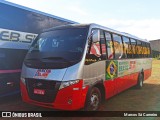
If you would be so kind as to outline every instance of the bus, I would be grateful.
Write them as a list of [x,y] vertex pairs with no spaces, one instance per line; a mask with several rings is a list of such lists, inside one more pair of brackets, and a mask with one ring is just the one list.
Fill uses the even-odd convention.
[[144,40],[129,34],[121,32],[105,27],[95,24],[74,24],[72,25],[68,25],[56,27],[47,30],[40,34],[33,43],[30,48],[25,58],[23,65],[21,76],[21,83],[20,81],[22,100],[25,102],[36,105],[55,109],[66,110],[76,110],[83,109],[89,111],[94,111],[98,109],[102,100],[108,99],[117,94],[135,85],[138,88],[142,88],[144,80],[148,79],[151,75],[152,65],[151,51],[150,44],[147,40]]
[[60,25],[64,25],[68,24],[77,23],[72,21],[65,19],[52,15],[38,11],[25,7],[12,3],[5,1],[0,1],[0,53],[0,97],[1,97],[12,94],[20,93],[20,77],[22,65],[25,56],[31,43],[42,30],[46,29]]

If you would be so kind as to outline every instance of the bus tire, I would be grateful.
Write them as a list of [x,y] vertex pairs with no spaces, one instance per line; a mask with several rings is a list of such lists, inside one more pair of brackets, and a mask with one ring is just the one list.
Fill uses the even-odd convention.
[[136,87],[137,89],[141,89],[143,86],[143,80],[144,82],[143,78],[143,74],[141,72],[138,77],[138,81]]
[[100,90],[96,87],[93,87],[89,92],[87,96],[86,102],[84,110],[89,111],[94,111],[98,110],[99,107],[101,103],[101,94]]

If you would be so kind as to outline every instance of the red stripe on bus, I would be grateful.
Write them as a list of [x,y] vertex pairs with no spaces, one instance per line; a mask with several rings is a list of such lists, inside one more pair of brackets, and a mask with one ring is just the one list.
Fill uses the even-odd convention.
[[21,69],[18,69],[14,70],[0,70],[0,73],[16,73],[21,72]]

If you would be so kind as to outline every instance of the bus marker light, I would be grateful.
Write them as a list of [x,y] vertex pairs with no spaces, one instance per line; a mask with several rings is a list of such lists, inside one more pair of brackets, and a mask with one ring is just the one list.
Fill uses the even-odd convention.
[[14,86],[14,82],[7,82],[7,85],[12,86]]

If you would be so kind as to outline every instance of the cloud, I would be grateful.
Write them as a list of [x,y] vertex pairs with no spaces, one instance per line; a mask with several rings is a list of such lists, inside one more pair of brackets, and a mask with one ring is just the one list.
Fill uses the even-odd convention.
[[79,19],[82,18],[86,17],[88,14],[87,10],[83,7],[83,5],[81,1],[70,0],[70,2],[69,2],[65,0],[58,0],[60,1],[54,0],[34,0],[30,1],[26,0],[6,0],[17,4],[18,4],[31,8],[44,12],[54,15],[68,19],[72,20],[73,21],[79,22]]
[[86,11],[82,10],[80,7],[76,6],[70,6],[72,7],[68,7],[68,10],[75,13],[76,14],[78,14],[82,16],[87,16],[88,15]]
[[55,15],[68,19],[78,22],[83,23],[95,23],[100,24],[107,27],[124,32],[129,33],[141,38],[150,40],[159,39],[160,39],[160,34],[159,30],[160,26],[160,19],[144,19],[142,18],[138,20],[132,19],[131,20],[125,19],[116,19],[114,18],[108,19],[109,14],[106,12],[103,14],[97,10],[97,12],[92,9],[90,9],[84,5],[84,0],[79,1],[71,0],[68,2],[65,1],[67,0],[58,0],[60,1],[54,0],[10,0],[6,0],[8,1],[23,5],[29,7]]
[[137,36],[138,37],[145,39],[151,40],[160,39],[160,34],[159,30],[160,26],[160,19],[153,19],[137,20],[123,20],[111,19],[107,19],[104,21],[95,21],[98,23],[105,26],[109,27],[113,29],[115,29],[119,31],[129,33]]

